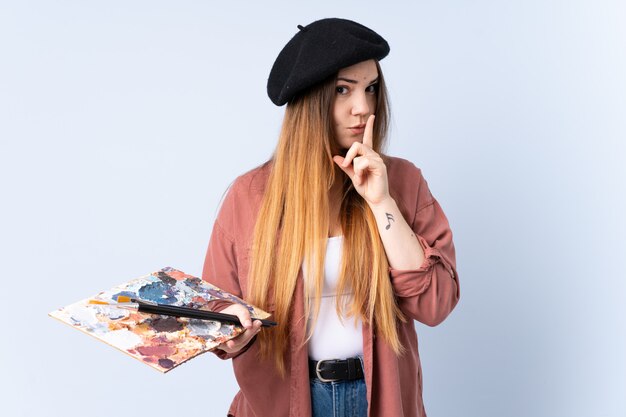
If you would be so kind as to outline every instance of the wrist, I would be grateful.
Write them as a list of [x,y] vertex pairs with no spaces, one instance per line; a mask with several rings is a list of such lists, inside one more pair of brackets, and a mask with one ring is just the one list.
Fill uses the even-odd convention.
[[372,211],[375,212],[392,209],[392,208],[397,207],[397,205],[395,201],[391,196],[387,196],[378,202],[374,203],[368,201],[367,203]]

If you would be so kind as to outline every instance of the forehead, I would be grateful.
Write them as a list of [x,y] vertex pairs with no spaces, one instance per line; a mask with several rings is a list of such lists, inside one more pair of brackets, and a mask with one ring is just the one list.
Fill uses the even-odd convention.
[[337,77],[347,78],[358,81],[371,81],[375,79],[378,75],[378,71],[374,60],[366,60],[342,69],[338,71]]

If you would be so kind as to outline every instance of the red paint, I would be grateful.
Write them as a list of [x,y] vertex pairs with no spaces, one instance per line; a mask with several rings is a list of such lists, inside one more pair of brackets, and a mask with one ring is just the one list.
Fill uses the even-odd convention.
[[171,346],[165,345],[157,345],[153,346],[142,346],[135,349],[142,355],[145,356],[166,357],[175,353],[176,349]]

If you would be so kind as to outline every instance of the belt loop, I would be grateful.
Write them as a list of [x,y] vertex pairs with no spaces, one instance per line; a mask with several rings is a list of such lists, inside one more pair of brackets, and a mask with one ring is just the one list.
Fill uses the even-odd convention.
[[356,376],[356,370],[355,366],[354,359],[350,359],[347,361],[348,373],[348,379],[354,379]]

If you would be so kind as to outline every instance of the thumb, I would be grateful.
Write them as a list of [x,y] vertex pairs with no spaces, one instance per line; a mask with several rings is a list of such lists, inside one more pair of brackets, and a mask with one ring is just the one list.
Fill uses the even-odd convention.
[[247,309],[243,309],[239,311],[238,310],[236,314],[244,328],[247,329],[251,329],[252,327],[252,323],[250,314],[248,310]]
[[348,167],[343,167],[342,164],[345,158],[337,155],[333,157],[333,160],[339,167],[343,171],[351,178],[349,179],[353,179],[354,175],[354,169],[352,165],[346,166]]

